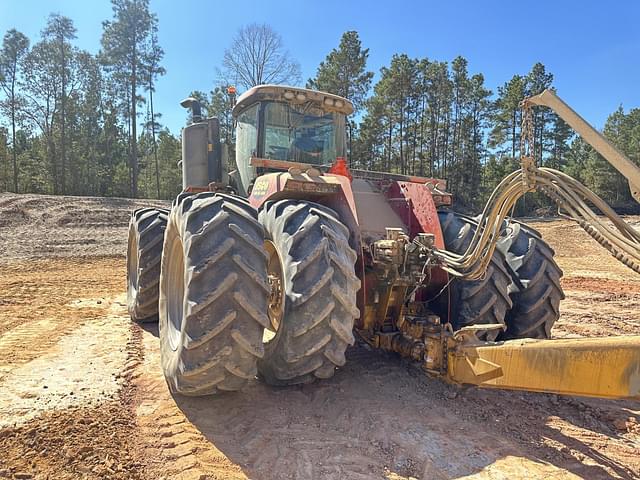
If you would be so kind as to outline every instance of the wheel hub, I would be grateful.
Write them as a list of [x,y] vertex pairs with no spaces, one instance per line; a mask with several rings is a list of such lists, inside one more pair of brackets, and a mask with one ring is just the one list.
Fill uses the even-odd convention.
[[283,273],[282,264],[275,245],[271,240],[265,240],[264,246],[269,256],[267,268],[270,291],[268,303],[268,315],[272,328],[270,329],[271,337],[267,341],[271,339],[279,329],[284,313],[284,296]]

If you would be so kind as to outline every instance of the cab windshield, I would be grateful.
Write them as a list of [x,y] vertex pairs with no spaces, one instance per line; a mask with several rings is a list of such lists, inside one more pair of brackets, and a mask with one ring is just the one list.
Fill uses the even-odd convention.
[[284,103],[268,102],[265,107],[264,116],[265,131],[264,140],[264,156],[269,159],[290,161],[320,165],[332,164],[338,156],[344,156],[345,150],[345,125],[344,114],[326,112],[311,103],[300,105],[292,105]]

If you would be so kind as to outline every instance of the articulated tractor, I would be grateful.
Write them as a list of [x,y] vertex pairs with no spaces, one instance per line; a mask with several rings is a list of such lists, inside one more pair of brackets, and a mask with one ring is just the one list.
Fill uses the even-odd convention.
[[133,321],[158,320],[163,371],[171,391],[185,395],[206,395],[238,390],[257,377],[272,385],[286,386],[330,378],[346,362],[345,351],[357,341],[404,356],[429,374],[457,384],[609,398],[640,398],[640,336],[550,340],[564,294],[553,250],[534,229],[507,217],[520,197],[537,189],[553,199],[562,213],[575,219],[598,242],[625,265],[640,273],[640,235],[588,189],[564,173],[535,165],[532,116],[534,105],[548,106],[629,179],[634,198],[639,199],[640,170],[550,90],[524,101],[521,168],[507,176],[494,191],[481,215],[473,218],[454,212],[446,180],[351,169],[347,162],[345,119],[354,110],[349,100],[323,92],[284,86],[260,85],[241,95],[234,106],[235,146],[221,144],[219,119],[203,118],[200,105],[192,97],[183,102],[193,120],[182,131],[183,190],[168,210],[146,208],[135,211],[131,217],[127,259],[128,309]]

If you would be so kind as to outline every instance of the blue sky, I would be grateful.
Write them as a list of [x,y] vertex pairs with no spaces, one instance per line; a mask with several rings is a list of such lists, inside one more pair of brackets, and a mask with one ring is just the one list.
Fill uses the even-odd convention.
[[[159,41],[165,52],[164,65],[168,73],[158,82],[157,110],[163,114],[163,123],[177,134],[186,116],[177,103],[193,89],[210,90],[224,51],[238,27],[251,22],[266,22],[281,34],[292,55],[300,62],[304,80],[313,75],[318,64],[339,41],[341,34],[347,30],[357,30],[365,47],[370,48],[369,68],[377,73],[380,67],[387,65],[394,52],[440,60],[450,60],[459,54],[468,58],[470,73],[483,72],[488,87],[494,90],[516,73],[525,74],[536,61],[542,61],[554,75],[558,93],[589,121],[601,128],[609,114],[622,104],[625,109],[640,107],[640,32],[640,1],[541,1],[537,2],[499,1],[365,1],[331,0],[315,1],[295,0],[226,2],[210,0],[151,0],[151,8],[159,16]],[[34,42],[45,23],[48,12],[58,12],[72,18],[78,31],[77,45],[94,53],[99,50],[102,20],[111,18],[111,4],[106,0],[0,0],[0,34],[13,27],[25,32]]]

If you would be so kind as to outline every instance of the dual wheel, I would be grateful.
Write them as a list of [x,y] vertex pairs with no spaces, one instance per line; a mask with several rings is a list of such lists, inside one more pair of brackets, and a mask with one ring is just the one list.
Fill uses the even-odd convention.
[[313,203],[285,200],[268,204],[258,217],[255,210],[243,199],[230,195],[203,193],[179,196],[169,215],[164,241],[159,290],[159,323],[162,366],[171,390],[186,395],[207,395],[222,391],[238,390],[259,373],[270,384],[285,385],[305,383],[317,378],[330,378],[337,367],[345,364],[345,349],[354,342],[352,327],[358,312],[355,302],[359,282],[354,273],[355,253],[349,245],[349,232],[331,209]]
[[[560,281],[563,272],[554,260],[554,251],[533,228],[512,220],[505,220],[499,241],[490,261],[487,271],[482,279],[470,281],[456,278],[451,280],[449,318],[455,331],[466,326],[488,324],[502,324],[503,330],[481,330],[476,333],[480,339],[490,341],[523,338],[550,339],[552,326],[560,316],[559,305],[564,296]],[[438,214],[447,250],[463,254],[469,245],[477,227],[477,219],[456,213],[445,211]]]

